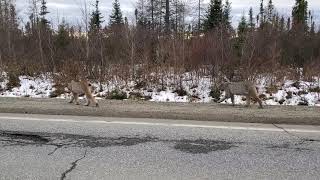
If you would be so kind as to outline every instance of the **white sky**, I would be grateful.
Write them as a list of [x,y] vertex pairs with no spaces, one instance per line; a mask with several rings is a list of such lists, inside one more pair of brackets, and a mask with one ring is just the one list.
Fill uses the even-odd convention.
[[[47,5],[50,13],[48,18],[52,23],[57,24],[59,19],[65,17],[68,22],[72,22],[74,24],[79,24],[82,22],[82,18],[81,7],[83,7],[84,2],[87,1],[91,9],[93,8],[94,0],[47,0]],[[232,4],[232,20],[234,25],[237,24],[240,17],[243,13],[246,15],[251,5],[257,12],[261,0],[229,0]],[[285,15],[290,16],[291,12],[291,9],[295,2],[295,0],[272,0],[278,12]],[[124,16],[127,16],[129,20],[133,19],[136,0],[119,0],[121,5]],[[27,21],[28,12],[29,0],[16,0],[17,8],[20,16],[23,22]],[[111,13],[112,4],[113,0],[100,0],[100,8],[105,21],[108,22],[110,11]],[[309,4],[309,8],[314,14],[316,18],[318,23],[320,23],[320,0],[308,0]],[[191,1],[198,1],[196,0],[185,0],[186,4],[191,4]],[[203,0],[205,4],[210,0]],[[265,0],[266,4],[268,0]]]

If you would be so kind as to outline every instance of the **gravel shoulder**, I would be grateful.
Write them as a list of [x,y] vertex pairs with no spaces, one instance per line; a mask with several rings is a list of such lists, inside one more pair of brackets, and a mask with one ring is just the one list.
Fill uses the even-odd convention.
[[268,106],[263,109],[258,109],[257,105],[250,108],[242,106],[233,107],[228,105],[223,105],[212,103],[208,104],[196,103],[162,103],[138,101],[121,101],[99,100],[100,108],[90,107],[86,107],[82,105],[78,106],[67,103],[67,100],[59,99],[41,99],[19,98],[0,98],[0,113],[18,113],[35,114],[58,115],[92,116],[109,117],[151,118],[158,119],[192,120],[207,121],[238,122],[250,123],[281,124],[319,125],[320,125],[320,107],[288,106]]

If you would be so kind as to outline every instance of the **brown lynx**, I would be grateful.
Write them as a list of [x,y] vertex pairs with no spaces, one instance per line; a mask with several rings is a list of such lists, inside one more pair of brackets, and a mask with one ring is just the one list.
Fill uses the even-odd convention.
[[219,89],[225,91],[225,97],[219,101],[217,102],[220,103],[224,101],[229,98],[231,98],[231,100],[234,107],[235,104],[234,99],[234,95],[241,95],[246,96],[247,104],[247,106],[250,106],[250,103],[251,97],[259,103],[260,108],[263,108],[261,99],[258,96],[258,94],[256,88],[254,84],[250,82],[245,81],[243,82],[231,82],[223,83],[220,87]]
[[72,98],[70,102],[68,103],[73,103],[74,100],[75,102],[76,103],[74,104],[79,105],[79,95],[85,95],[86,97],[87,103],[84,105],[89,106],[90,104],[94,104],[97,108],[99,105],[98,103],[92,94],[91,89],[91,85],[87,82],[89,81],[84,80],[80,80],[79,82],[72,80],[70,84],[69,82],[67,87],[72,94]]

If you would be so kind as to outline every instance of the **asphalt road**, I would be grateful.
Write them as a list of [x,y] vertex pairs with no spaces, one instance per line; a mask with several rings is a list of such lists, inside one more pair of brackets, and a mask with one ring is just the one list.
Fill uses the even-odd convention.
[[86,107],[82,105],[78,106],[67,103],[67,100],[61,99],[42,99],[20,98],[0,98],[0,112],[5,113],[47,114],[58,115],[92,116],[109,117],[125,117],[144,118],[167,119],[193,120],[208,121],[237,122],[256,123],[297,124],[320,125],[320,107],[290,106],[267,106],[263,109],[259,109],[256,105],[249,108],[243,106],[239,106],[233,107],[229,105],[220,105],[216,103],[160,103],[141,101],[123,101],[99,100],[100,108],[90,107]]
[[105,118],[77,116],[20,115],[16,114],[0,114],[0,179],[6,180],[17,179],[25,180],[68,179],[82,180],[107,179],[305,179],[320,179],[320,126],[304,126],[269,124],[271,125],[257,124],[233,123],[174,120],[115,118]]

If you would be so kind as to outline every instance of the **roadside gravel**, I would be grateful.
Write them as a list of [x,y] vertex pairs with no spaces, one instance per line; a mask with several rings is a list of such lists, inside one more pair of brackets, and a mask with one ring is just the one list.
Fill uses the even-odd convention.
[[228,105],[221,105],[213,103],[208,104],[196,103],[160,103],[140,101],[121,101],[99,100],[100,108],[80,106],[67,103],[67,101],[62,99],[41,99],[19,98],[0,98],[0,113],[20,113],[37,114],[60,115],[100,116],[105,117],[119,117],[142,118],[189,120],[210,121],[236,122],[276,124],[293,124],[316,125],[320,125],[320,107],[288,106],[268,106],[263,109],[259,109],[256,105],[249,108],[242,106],[233,107]]

